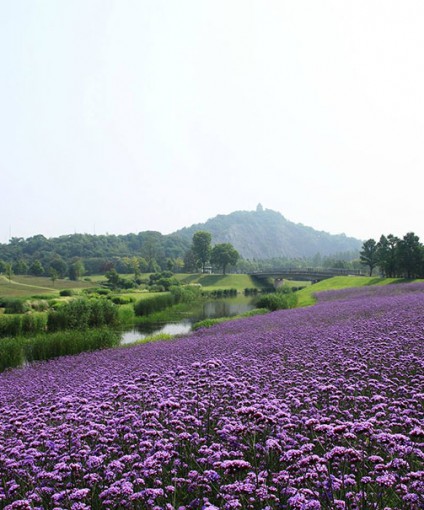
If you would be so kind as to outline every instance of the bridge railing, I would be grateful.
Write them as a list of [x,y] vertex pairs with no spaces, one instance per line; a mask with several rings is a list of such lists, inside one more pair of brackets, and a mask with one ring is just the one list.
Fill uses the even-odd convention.
[[277,268],[272,270],[260,271],[255,271],[248,274],[254,275],[277,274],[279,273],[284,274],[306,274],[304,275],[313,274],[318,274],[336,276],[346,276],[350,275],[355,276],[361,276],[365,274],[360,270],[339,268]]

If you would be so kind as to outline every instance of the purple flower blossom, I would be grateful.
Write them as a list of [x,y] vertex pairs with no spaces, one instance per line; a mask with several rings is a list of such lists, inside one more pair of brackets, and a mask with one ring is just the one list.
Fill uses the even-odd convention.
[[321,295],[313,308],[289,310],[220,325],[171,342],[155,343],[66,357],[0,374],[0,508],[85,510],[93,506],[113,509],[134,507],[171,510],[230,509],[408,508],[415,510],[424,507],[423,437],[424,337],[424,284],[361,289]]

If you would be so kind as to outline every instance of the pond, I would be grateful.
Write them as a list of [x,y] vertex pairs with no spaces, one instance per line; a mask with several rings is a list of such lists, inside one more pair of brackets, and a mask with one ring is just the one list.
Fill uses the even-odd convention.
[[180,321],[156,324],[143,324],[134,326],[131,328],[123,331],[121,338],[121,345],[129,344],[153,335],[162,334],[180,335],[189,333],[194,323],[205,319],[212,318],[231,317],[251,310],[255,308],[256,298],[241,296],[227,298],[210,300],[200,303],[194,304],[191,312]]

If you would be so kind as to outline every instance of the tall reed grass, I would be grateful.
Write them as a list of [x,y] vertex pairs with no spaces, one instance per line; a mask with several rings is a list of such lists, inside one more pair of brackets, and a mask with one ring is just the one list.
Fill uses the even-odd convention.
[[92,351],[100,349],[114,347],[119,345],[120,334],[113,330],[105,328],[101,328],[83,331],[66,331],[47,334],[40,334],[30,338],[20,336],[12,338],[4,338],[0,340],[0,371],[10,368],[18,367],[25,362],[48,360],[60,356],[76,354],[87,351]]
[[44,333],[47,328],[47,313],[38,312],[40,313],[17,314],[9,315],[4,314],[0,316],[0,338],[30,335]]

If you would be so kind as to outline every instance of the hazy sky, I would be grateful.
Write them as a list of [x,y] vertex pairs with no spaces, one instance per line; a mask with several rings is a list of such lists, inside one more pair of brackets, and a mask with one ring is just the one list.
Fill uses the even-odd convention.
[[156,230],[166,233],[236,210],[254,210],[258,204],[281,212],[287,219],[323,230],[365,239],[391,233],[401,236],[412,230],[424,241],[424,1],[417,0],[0,0],[0,242],[7,242],[9,236],[26,237],[40,233],[48,237],[72,233],[124,233]]

